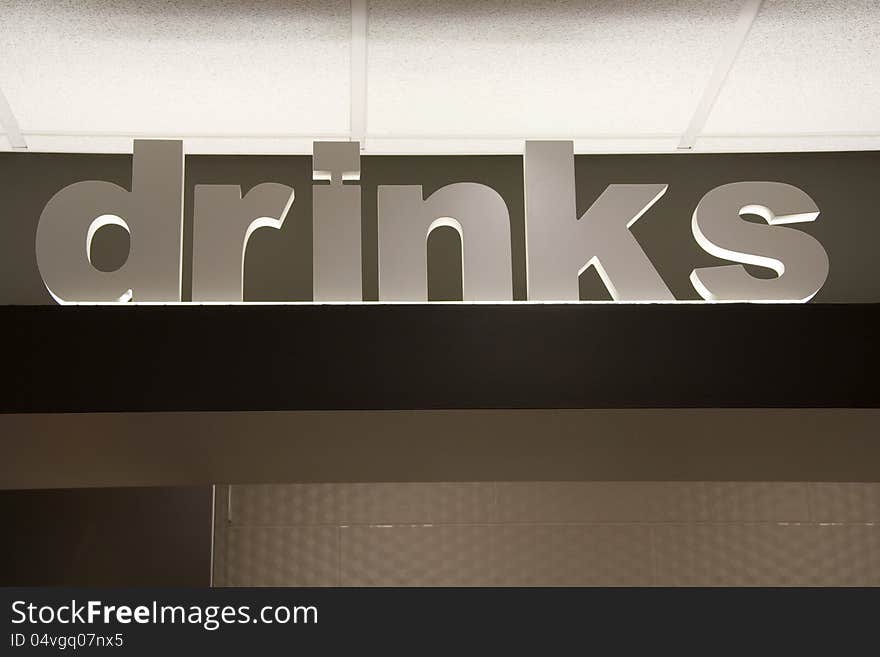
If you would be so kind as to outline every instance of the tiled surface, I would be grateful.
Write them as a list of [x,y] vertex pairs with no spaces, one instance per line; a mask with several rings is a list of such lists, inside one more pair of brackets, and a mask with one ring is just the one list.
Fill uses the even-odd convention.
[[637,585],[651,578],[650,528],[636,525],[413,525],[409,526],[353,526],[341,528],[341,583],[348,586],[508,586]]
[[652,574],[650,528],[643,525],[499,525],[495,526],[494,563],[497,585],[518,586],[630,586],[650,582]]
[[666,525],[653,528],[656,584],[671,586],[789,586],[807,582],[812,574],[806,571],[807,556],[812,546],[815,528],[810,525],[748,524],[706,524]]
[[276,485],[246,485],[232,487],[231,513],[229,519],[233,525],[256,526],[363,523],[370,524],[463,522],[488,522],[495,489],[491,483],[375,483],[371,484],[306,484]]
[[402,483],[394,484],[377,483],[373,484],[348,484],[340,486],[341,517],[345,523],[476,523],[489,522],[495,487],[490,483]]
[[812,519],[819,522],[880,522],[880,483],[869,484],[849,483],[812,483],[810,487],[810,496]]
[[722,524],[664,525],[653,528],[655,559],[655,584],[669,586],[880,586],[880,527],[873,525],[821,525],[805,523],[801,524]]
[[492,528],[485,525],[413,526],[356,526],[342,528],[341,583],[348,586],[487,586],[493,584]]
[[258,485],[236,486],[229,488],[228,520],[235,526],[275,526],[333,524],[339,521],[338,487],[332,484],[292,484],[290,485]]
[[823,524],[816,527],[813,548],[809,552],[808,570],[817,585],[833,586],[837,585],[850,586],[880,586],[880,524],[862,524],[840,525]]
[[332,586],[338,584],[339,546],[339,530],[331,526],[301,527],[264,527],[241,529],[231,527],[228,531],[226,561],[228,585],[265,586]]
[[527,482],[525,483],[498,483],[495,519],[500,522],[640,522],[737,521],[809,521],[809,509],[806,485],[797,483],[670,482]]
[[297,586],[481,586],[774,585],[880,585],[880,484],[709,482],[490,482],[478,483],[303,484],[218,487],[215,540],[215,584]]

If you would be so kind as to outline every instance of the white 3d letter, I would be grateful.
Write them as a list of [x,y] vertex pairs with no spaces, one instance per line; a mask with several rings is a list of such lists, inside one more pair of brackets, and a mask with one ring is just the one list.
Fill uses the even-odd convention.
[[192,292],[192,301],[237,302],[243,301],[244,279],[244,261],[249,239],[255,230],[262,227],[280,229],[294,200],[294,189],[278,183],[263,183],[254,187],[242,197],[240,185],[199,185],[195,187],[194,206]]
[[614,300],[672,300],[673,296],[629,229],[666,192],[667,184],[615,184],[608,187],[578,221],[576,211],[573,143],[569,141],[527,141],[525,146],[524,169],[526,216],[528,298],[532,300],[579,300],[579,275],[590,266],[594,266]]
[[382,301],[427,301],[427,239],[432,230],[440,226],[452,226],[460,235],[462,247],[462,292],[464,301],[503,301],[512,299],[512,270],[509,215],[505,202],[495,190],[477,183],[465,182],[444,186],[423,201],[422,186],[378,186],[379,296]]
[[[779,182],[737,182],[714,188],[702,198],[693,214],[692,231],[698,243],[706,252],[719,258],[766,267],[776,271],[777,278],[761,279],[750,276],[741,264],[695,269],[689,278],[700,295],[708,300],[751,301],[808,301],[817,293],[826,280],[829,270],[829,261],[826,251],[816,239],[801,231],[780,225],[814,221],[820,212],[815,202],[799,188]],[[759,215],[770,225],[747,222],[740,217],[746,214]]]
[[359,142],[315,142],[313,146],[313,180],[327,181],[331,184],[313,185],[313,238],[314,248],[313,271],[313,292],[315,301],[358,301],[362,299],[361,228],[361,187],[356,184],[344,184],[344,181],[358,181],[360,177],[360,153]]
[[[103,302],[126,301],[172,302],[181,300],[181,270],[183,207],[183,147],[180,141],[134,140],[131,192],[106,181],[83,181],[67,186],[52,197],[42,212],[37,229],[35,246],[38,268],[49,293],[59,302]],[[130,234],[130,249],[125,263],[115,271],[101,272],[93,266],[91,260],[91,242],[96,231],[107,224],[121,225]]]

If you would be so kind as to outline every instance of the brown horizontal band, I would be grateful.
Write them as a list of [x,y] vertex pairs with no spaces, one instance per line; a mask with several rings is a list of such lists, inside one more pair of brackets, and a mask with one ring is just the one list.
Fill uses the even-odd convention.
[[641,409],[515,410],[347,411],[187,412],[46,414],[0,414],[3,457],[0,472],[0,489],[117,486],[158,486],[229,483],[532,480],[621,480],[880,481],[880,409]]

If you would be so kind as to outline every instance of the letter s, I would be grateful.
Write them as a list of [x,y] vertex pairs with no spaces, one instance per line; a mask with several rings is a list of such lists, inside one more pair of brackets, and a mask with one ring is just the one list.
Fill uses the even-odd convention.
[[20,624],[26,622],[27,618],[26,614],[22,611],[20,607],[24,606],[25,602],[20,600],[13,602],[12,607],[12,611],[16,614],[18,614],[18,621],[14,617],[11,623],[16,624]]
[[[794,186],[777,182],[738,182],[716,187],[702,198],[693,214],[692,229],[695,239],[706,252],[720,258],[770,268],[776,272],[777,278],[761,279],[749,275],[741,264],[694,269],[689,279],[703,299],[733,301],[808,301],[822,288],[829,271],[829,260],[826,252],[818,240],[804,232],[781,225],[814,221],[820,213],[816,204],[805,192]],[[767,226],[746,221],[740,217],[747,214],[758,215],[767,222]]]

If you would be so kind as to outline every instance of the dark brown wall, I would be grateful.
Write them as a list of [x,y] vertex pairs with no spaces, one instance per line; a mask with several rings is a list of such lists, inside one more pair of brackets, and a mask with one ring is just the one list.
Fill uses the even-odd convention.
[[0,495],[0,517],[3,527],[3,539],[0,543],[0,586],[207,586],[210,580],[212,493],[211,486],[175,488],[117,488],[3,491]]

